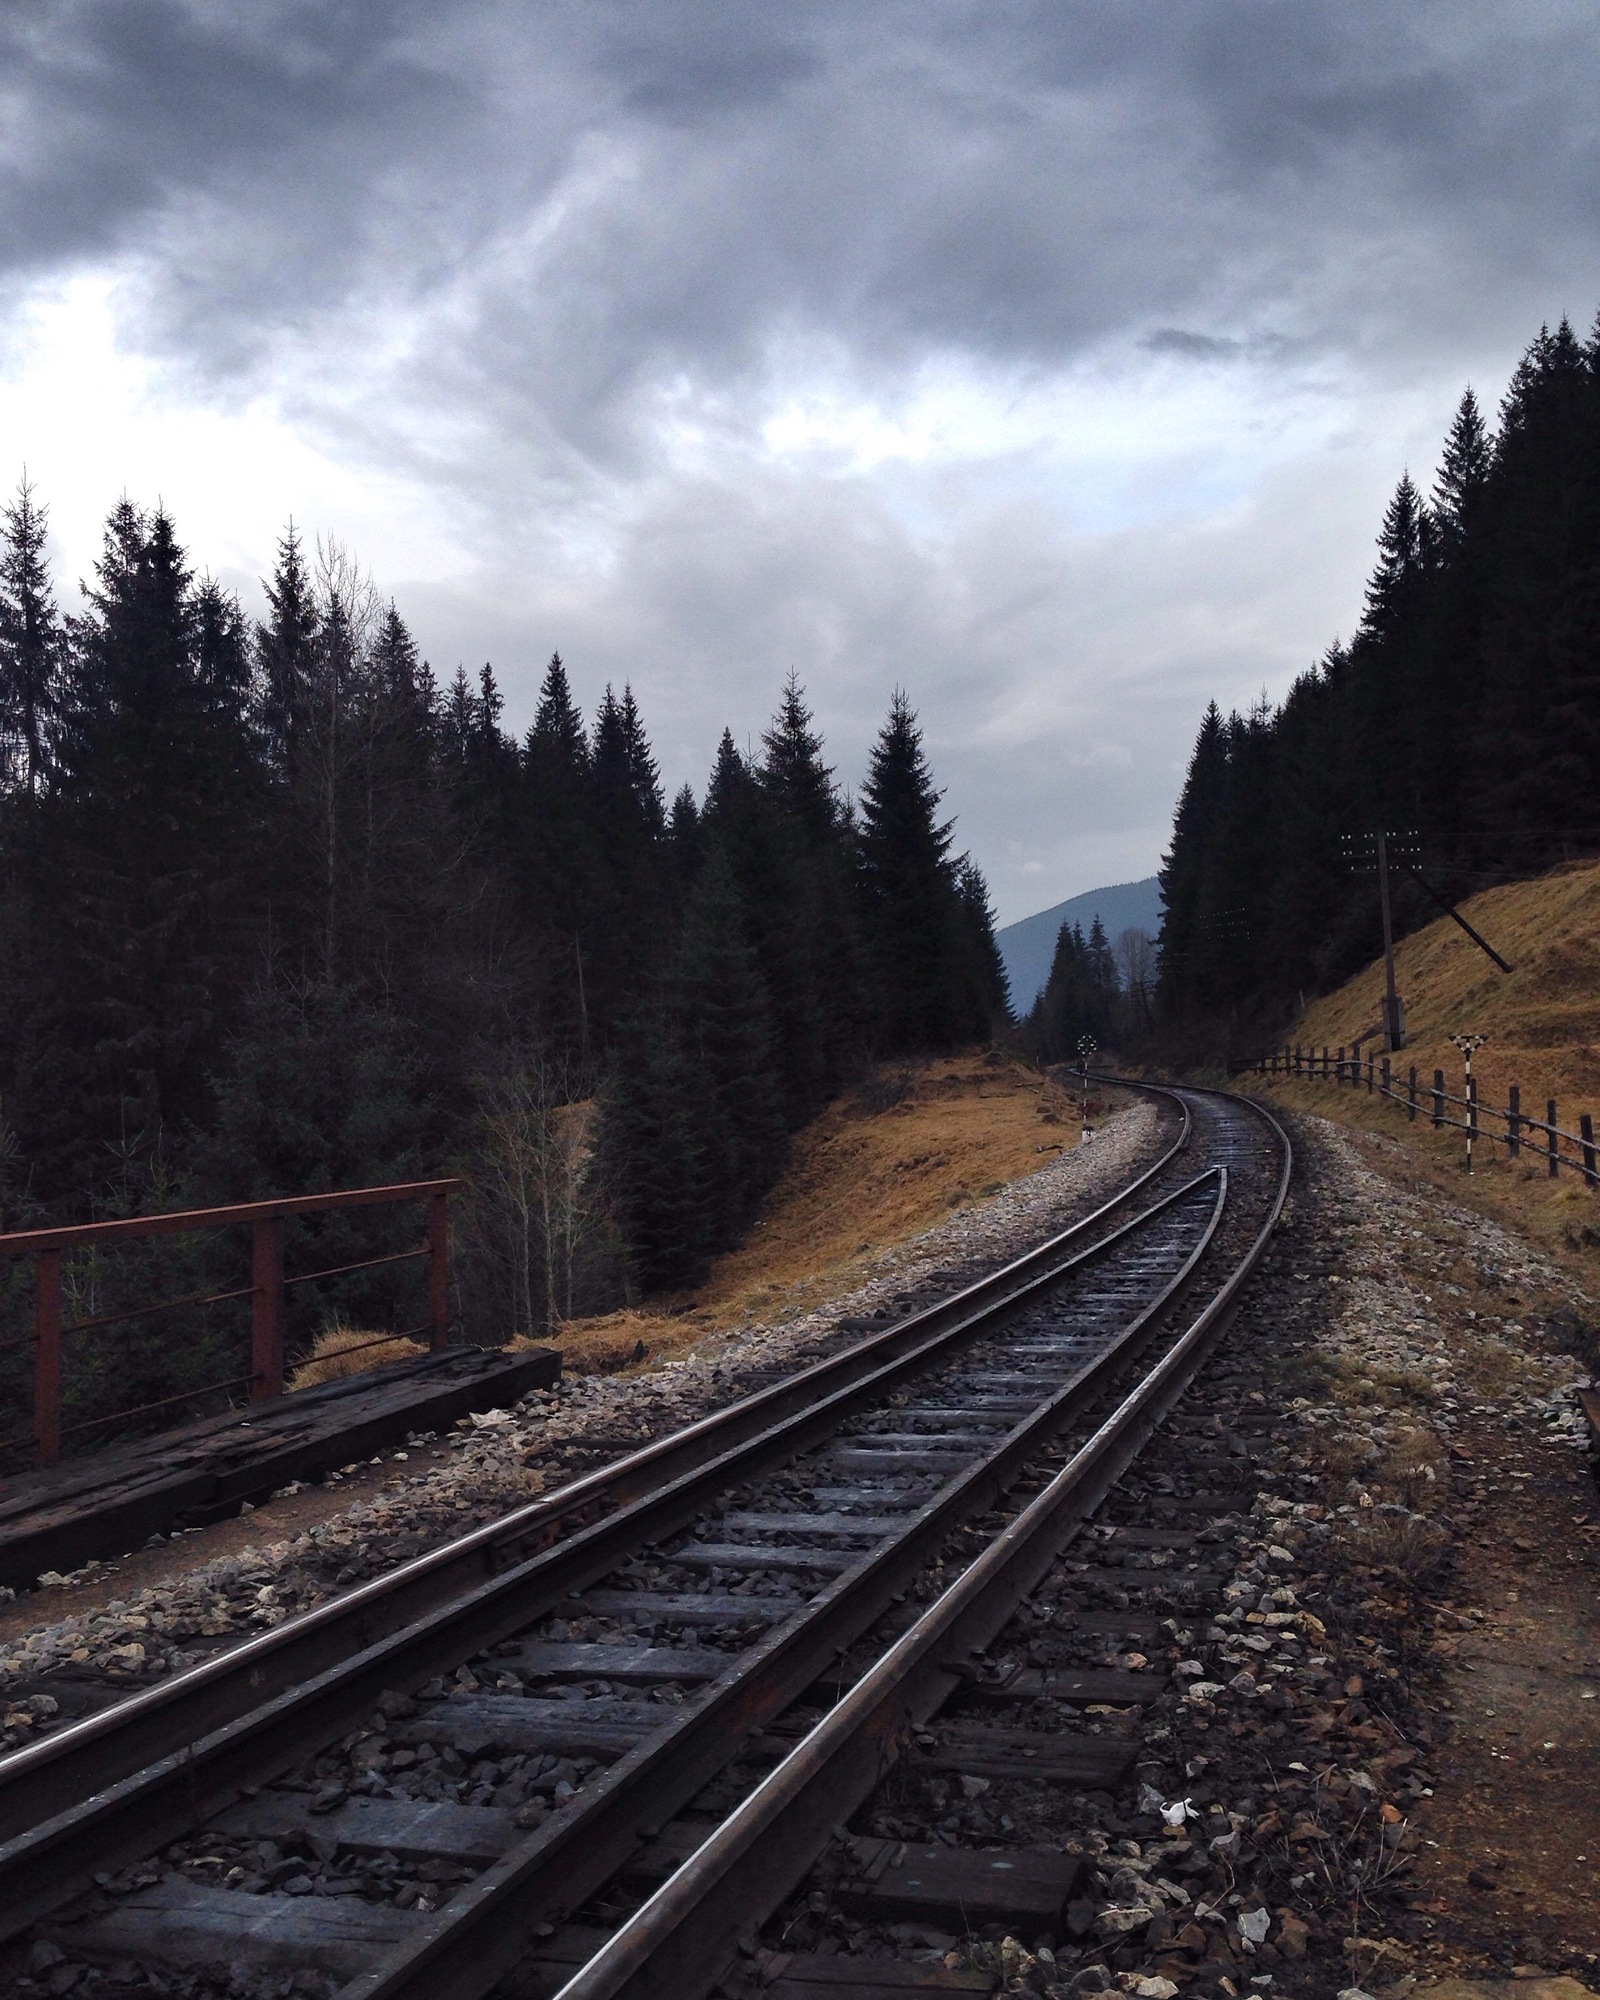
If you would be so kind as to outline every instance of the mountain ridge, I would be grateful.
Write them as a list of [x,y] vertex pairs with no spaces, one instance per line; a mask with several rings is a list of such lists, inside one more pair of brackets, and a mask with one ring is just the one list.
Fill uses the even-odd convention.
[[1082,893],[997,931],[995,937],[1009,985],[1012,1010],[1020,1016],[1027,1013],[1048,977],[1057,937],[1062,924],[1080,923],[1086,932],[1097,913],[1111,942],[1126,928],[1141,928],[1156,936],[1162,923],[1158,878],[1153,875],[1135,882],[1109,885]]

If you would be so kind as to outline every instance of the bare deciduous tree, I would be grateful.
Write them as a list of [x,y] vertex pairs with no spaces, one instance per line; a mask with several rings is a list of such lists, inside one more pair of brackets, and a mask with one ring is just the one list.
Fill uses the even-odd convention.
[[482,1083],[475,1184],[476,1232],[484,1249],[503,1274],[516,1331],[546,1331],[572,1315],[598,1236],[604,1232],[606,1217],[592,1174],[593,1100],[577,1096],[567,1064],[544,1049],[523,1047],[512,1064]]
[[1157,970],[1157,952],[1155,940],[1147,930],[1129,926],[1119,934],[1114,948],[1118,974],[1133,1017],[1141,1029],[1147,1027],[1151,1019],[1151,1001]]

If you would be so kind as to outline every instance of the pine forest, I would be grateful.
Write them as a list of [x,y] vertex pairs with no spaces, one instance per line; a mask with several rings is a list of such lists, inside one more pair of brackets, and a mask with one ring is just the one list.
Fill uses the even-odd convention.
[[1403,476],[1386,511],[1358,629],[1298,679],[1283,702],[1225,716],[1213,704],[1200,727],[1161,876],[1164,912],[1157,1000],[1167,1057],[1248,1057],[1284,1030],[1304,999],[1334,986],[1382,950],[1380,902],[1364,860],[1376,832],[1396,837],[1395,922],[1402,934],[1437,916],[1440,902],[1510,877],[1528,876],[1600,842],[1595,801],[1600,772],[1600,327],[1587,343],[1565,322],[1540,334],[1519,362],[1491,429],[1470,390],[1462,397],[1428,493]]
[[[854,800],[837,783],[794,677],[753,755],[724,732],[703,794],[665,798],[635,693],[608,689],[587,722],[552,657],[526,734],[510,736],[492,669],[438,682],[395,608],[341,551],[283,535],[262,623],[196,568],[165,512],[118,504],[81,615],[63,616],[47,559],[47,509],[25,481],[2,519],[0,586],[0,1228],[463,1174],[469,1183],[455,1268],[460,1322],[492,1339],[695,1281],[715,1253],[736,1241],[784,1164],[788,1135],[876,1062],[971,1043],[1009,1019],[984,880],[953,844],[911,705],[896,693]],[[329,1266],[381,1248],[387,1210],[308,1221],[301,1250]],[[123,1398],[168,1386],[183,1343],[133,1331],[119,1347]],[[354,1324],[399,1324],[383,1271],[354,1279],[337,1303]],[[163,1254],[162,1291],[215,1279],[199,1243]],[[102,1282],[134,1293],[152,1277],[129,1255]]]

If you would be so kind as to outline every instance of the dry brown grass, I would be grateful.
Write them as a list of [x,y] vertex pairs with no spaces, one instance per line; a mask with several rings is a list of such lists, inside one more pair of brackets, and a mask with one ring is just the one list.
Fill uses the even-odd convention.
[[[1570,864],[1536,880],[1489,889],[1462,905],[1464,914],[1515,968],[1503,975],[1449,919],[1443,916],[1397,949],[1397,982],[1406,1005],[1408,1048],[1396,1059],[1397,1087],[1414,1061],[1422,1088],[1443,1068],[1447,1089],[1462,1093],[1462,1060],[1447,1038],[1453,1032],[1484,1032],[1491,1038],[1473,1061],[1481,1100],[1504,1108],[1511,1083],[1520,1085],[1524,1112],[1543,1118],[1546,1099],[1557,1100],[1559,1125],[1576,1132],[1580,1111],[1600,1109],[1600,862]],[[1504,1145],[1480,1140],[1472,1179],[1463,1173],[1464,1134],[1448,1129],[1435,1132],[1422,1111],[1413,1124],[1400,1106],[1332,1082],[1260,1079],[1268,1092],[1286,1103],[1398,1143],[1425,1179],[1536,1240],[1585,1279],[1587,1289],[1600,1285],[1600,1198],[1567,1166],[1553,1182],[1538,1159],[1510,1160]],[[1371,1043],[1381,1014],[1381,960],[1308,1009],[1286,1040],[1310,1048],[1348,1046],[1363,1036]]]
[[693,1297],[648,1302],[640,1309],[567,1324],[552,1338],[578,1372],[627,1366],[642,1342],[651,1361],[683,1354],[708,1335],[751,1321],[797,1316],[859,1286],[877,1252],[924,1230],[962,1204],[986,1196],[1044,1164],[1055,1150],[1076,1147],[1080,1134],[1078,1108],[1071,1096],[1017,1059],[976,1052],[956,1057],[897,1065],[836,1102],[794,1139],[789,1167],[743,1245],[719,1259]]
[[310,1357],[294,1370],[288,1385],[294,1391],[343,1378],[388,1364],[417,1358],[427,1353],[426,1346],[406,1339],[379,1340],[376,1345],[363,1345],[378,1339],[373,1332],[336,1325],[320,1334]]

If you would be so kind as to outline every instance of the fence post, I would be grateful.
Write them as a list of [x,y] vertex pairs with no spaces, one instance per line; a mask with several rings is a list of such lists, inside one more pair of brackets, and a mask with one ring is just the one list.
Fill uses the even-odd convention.
[[428,1233],[429,1261],[430,1347],[436,1351],[449,1344],[448,1287],[448,1197],[443,1191],[429,1196]]
[[1409,1066],[1408,1081],[1408,1120],[1414,1123],[1417,1113],[1417,1066],[1413,1064]]
[[1340,1045],[1337,1053],[1335,1073],[1336,1081],[1342,1084],[1345,1080],[1346,1049],[1344,1045]]
[[1596,1170],[1596,1151],[1591,1113],[1580,1113],[1580,1127],[1584,1172],[1587,1184],[1593,1187],[1600,1178]]
[[1380,1091],[1386,1097],[1391,1096],[1391,1066],[1389,1057],[1386,1052],[1380,1060]]
[[42,1466],[57,1463],[60,1453],[62,1252],[46,1249],[35,1256],[35,1297],[34,1436],[37,1462]]
[[1433,1093],[1433,1106],[1432,1123],[1436,1130],[1442,1128],[1444,1121],[1444,1071],[1436,1068],[1434,1072]]
[[1520,1087],[1513,1083],[1508,1090],[1507,1133],[1508,1155],[1514,1159],[1520,1154]]
[[1332,1073],[1331,1051],[1329,1045],[1322,1045],[1321,1072],[1324,1077],[1331,1077]]
[[1374,1059],[1370,1053],[1366,1056],[1366,1087],[1369,1095],[1374,1093]]
[[260,1401],[283,1394],[284,1386],[285,1348],[284,1343],[282,1223],[278,1217],[259,1217],[253,1222],[252,1263],[252,1366],[251,1401]]
[[1468,1106],[1467,1159],[1467,1173],[1473,1173],[1473,1148],[1479,1132],[1477,1079],[1469,1074],[1465,1084]]
[[1547,1100],[1546,1108],[1548,1133],[1548,1177],[1557,1178],[1559,1169],[1559,1145],[1556,1129],[1557,1105],[1556,1100]]

